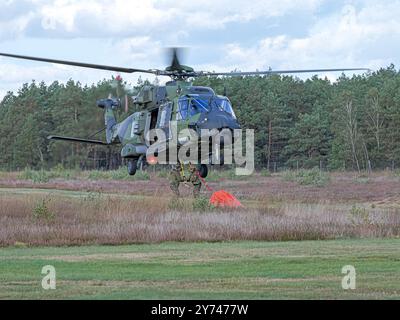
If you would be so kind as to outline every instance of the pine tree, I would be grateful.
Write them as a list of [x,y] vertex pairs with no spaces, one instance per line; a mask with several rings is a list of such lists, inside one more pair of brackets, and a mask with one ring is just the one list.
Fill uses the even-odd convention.
[[294,127],[289,130],[289,137],[288,146],[284,149],[289,159],[287,163],[291,168],[298,167],[312,168],[316,166],[320,166],[321,162],[326,163],[331,149],[332,137],[330,130],[329,118],[325,107],[317,105],[313,111],[309,114],[301,114]]

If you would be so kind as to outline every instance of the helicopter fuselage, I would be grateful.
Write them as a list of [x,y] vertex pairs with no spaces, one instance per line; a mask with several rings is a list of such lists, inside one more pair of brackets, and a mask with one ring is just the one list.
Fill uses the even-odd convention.
[[[133,98],[134,105],[141,110],[134,113],[121,122],[117,124],[113,107],[105,108],[105,120],[107,128],[107,143],[120,143],[124,146],[121,151],[122,158],[130,159],[133,161],[144,160],[147,150],[154,141],[149,135],[152,130],[163,133],[164,141],[160,141],[160,137],[155,138],[158,143],[165,142],[167,146],[179,147],[190,139],[189,134],[181,134],[186,129],[190,129],[199,134],[201,130],[211,131],[215,134],[224,129],[234,130],[240,127],[228,98],[217,94],[209,87],[192,86],[191,82],[177,81],[172,81],[163,86],[144,86],[137,96]],[[173,130],[172,125],[176,125],[176,130]]]

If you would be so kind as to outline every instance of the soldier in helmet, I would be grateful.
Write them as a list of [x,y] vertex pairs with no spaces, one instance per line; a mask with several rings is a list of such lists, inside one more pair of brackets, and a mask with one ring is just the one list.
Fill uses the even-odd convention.
[[181,182],[188,182],[192,183],[194,188],[193,191],[193,195],[196,199],[200,194],[201,186],[201,182],[198,175],[196,166],[190,163],[186,165],[179,162],[174,165],[172,170],[170,174],[170,185],[171,189],[175,194],[176,196],[180,197],[179,190],[179,186]]

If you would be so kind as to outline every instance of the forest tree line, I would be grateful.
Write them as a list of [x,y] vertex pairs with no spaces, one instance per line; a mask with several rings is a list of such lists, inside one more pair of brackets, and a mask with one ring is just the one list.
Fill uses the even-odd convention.
[[[400,74],[393,65],[378,71],[350,77],[343,75],[334,83],[315,76],[305,81],[292,76],[272,76],[211,78],[197,78],[193,84],[212,87],[217,94],[226,93],[233,105],[236,115],[244,129],[250,128],[255,130],[255,159],[257,167],[270,169],[323,167],[332,170],[362,170],[396,168],[400,167]],[[88,161],[88,154],[112,152],[101,146],[92,146],[50,141],[46,137],[51,134],[81,137],[89,137],[104,126],[103,112],[95,107],[95,101],[115,92],[112,79],[101,81],[90,86],[84,86],[72,80],[63,85],[56,81],[49,85],[33,82],[24,85],[15,93],[9,92],[0,103],[0,168],[4,170],[18,170],[26,168],[49,168],[61,164],[67,168],[76,168]],[[125,118],[128,114],[120,110],[119,119]],[[112,153],[119,152],[119,147],[113,147]],[[139,88],[144,82],[140,80],[135,87]],[[130,107],[130,112],[137,111]],[[101,133],[96,138],[102,138]]]

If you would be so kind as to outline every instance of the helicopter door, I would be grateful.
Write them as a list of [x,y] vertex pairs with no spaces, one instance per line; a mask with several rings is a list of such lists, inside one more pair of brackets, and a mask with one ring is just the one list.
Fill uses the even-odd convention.
[[150,128],[148,129],[155,129],[156,127],[159,111],[159,109],[157,108],[153,110],[152,109],[151,113]]
[[168,141],[170,138],[170,125],[172,110],[172,102],[170,102],[159,108],[160,109],[158,123],[157,127],[161,129],[165,132],[166,138]]

